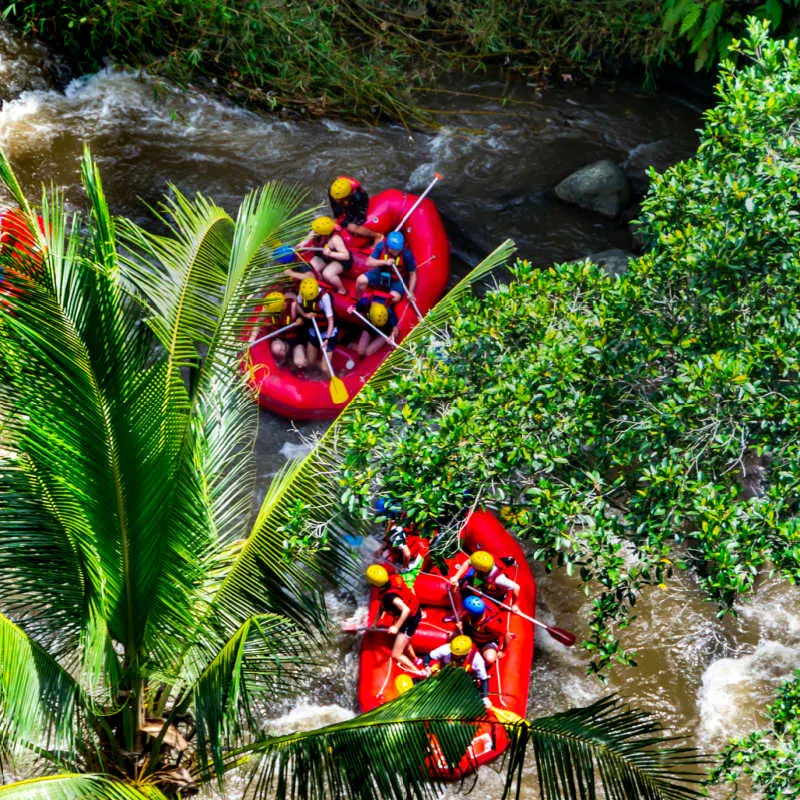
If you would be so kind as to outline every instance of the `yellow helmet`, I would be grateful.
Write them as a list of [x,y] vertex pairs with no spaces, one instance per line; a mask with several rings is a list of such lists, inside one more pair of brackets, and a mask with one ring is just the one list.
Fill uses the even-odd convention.
[[413,680],[409,674],[401,673],[396,678],[394,684],[399,696],[401,695],[413,687]]
[[350,181],[342,177],[340,177],[334,180],[330,188],[330,195],[335,200],[341,200],[349,196],[352,190]]
[[285,310],[286,306],[286,299],[282,292],[278,291],[275,291],[268,293],[264,299],[263,306],[264,311],[271,314],[276,314]]
[[302,279],[299,285],[299,292],[301,299],[307,302],[316,299],[319,293],[320,289],[318,281],[312,277],[308,277],[303,279]]
[[366,578],[368,583],[373,586],[380,587],[384,586],[389,580],[389,575],[386,569],[379,564],[371,564],[366,571]]
[[377,327],[381,327],[387,323],[389,317],[388,310],[384,304],[376,301],[371,303],[369,311],[369,316],[370,322]]
[[473,644],[472,640],[469,636],[463,635],[458,635],[450,642],[450,650],[452,655],[456,657],[462,657],[467,655],[472,648]]
[[470,557],[470,563],[473,568],[478,571],[484,573],[490,572],[494,566],[494,559],[492,555],[486,551],[482,550],[474,552]]
[[319,216],[313,220],[311,227],[314,233],[318,235],[325,236],[331,235],[335,228],[335,222],[330,216]]

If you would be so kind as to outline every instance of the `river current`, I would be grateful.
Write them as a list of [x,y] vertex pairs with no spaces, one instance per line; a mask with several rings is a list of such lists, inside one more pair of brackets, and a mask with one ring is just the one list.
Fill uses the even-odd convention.
[[[423,98],[442,125],[436,130],[409,132],[399,125],[361,126],[331,120],[289,121],[276,116],[268,118],[125,71],[109,70],[75,79],[60,89],[58,64],[43,50],[0,27],[0,141],[30,197],[37,197],[43,184],[62,186],[70,203],[82,205],[78,166],[83,144],[88,143],[100,166],[111,210],[143,222],[150,217],[145,205],[157,202],[172,183],[188,196],[200,191],[233,212],[245,193],[267,180],[279,179],[306,187],[309,206],[323,204],[330,179],[340,173],[356,174],[370,192],[394,186],[419,191],[437,171],[445,176],[432,195],[444,219],[454,249],[456,274],[462,273],[505,238],[514,238],[521,255],[542,266],[614,248],[632,248],[628,225],[560,204],[551,191],[555,183],[581,166],[605,157],[623,165],[641,186],[646,165],[662,168],[693,153],[705,101],[693,95],[644,93],[632,85],[604,84],[589,89],[573,85],[568,76],[542,94],[535,86],[461,76]],[[729,737],[745,734],[764,722],[764,706],[800,661],[800,605],[797,591],[765,576],[754,596],[738,606],[738,616],[717,620],[715,606],[705,601],[692,572],[680,572],[662,589],[653,589],[637,603],[638,620],[624,634],[624,646],[638,650],[637,668],[615,668],[606,688],[586,674],[586,655],[538,633],[528,715],[533,717],[583,704],[615,690],[633,705],[657,713],[668,731],[686,735],[705,752],[719,750]],[[354,714],[358,643],[341,637],[327,667],[309,678],[306,695],[278,710],[273,729],[283,732],[346,718]],[[293,424],[263,411],[257,445],[264,493],[269,477],[288,459],[305,453],[320,424]],[[584,634],[589,605],[565,575],[546,575],[538,568],[540,620]],[[446,796],[498,797],[503,784],[495,772],[484,768],[475,785],[446,788]],[[334,621],[363,615],[366,597],[345,599],[330,595]],[[532,771],[525,777],[527,797],[538,796]]]

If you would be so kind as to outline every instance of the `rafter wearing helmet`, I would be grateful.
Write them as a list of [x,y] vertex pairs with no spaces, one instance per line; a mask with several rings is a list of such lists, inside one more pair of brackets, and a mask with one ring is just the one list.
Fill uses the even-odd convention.
[[391,656],[404,669],[414,675],[424,677],[428,674],[423,668],[422,660],[418,658],[411,644],[411,640],[422,618],[422,612],[414,590],[405,583],[400,575],[389,573],[385,567],[379,564],[373,564],[366,569],[366,581],[378,590],[379,594],[381,612],[375,622],[378,627],[383,615],[387,615],[392,621],[387,630],[389,634],[395,635]]
[[[305,353],[301,353],[293,362],[297,369],[314,368],[319,364],[327,377],[331,378],[325,358],[320,361],[321,347],[325,346],[330,354],[335,348],[338,336],[331,295],[322,289],[316,279],[309,276],[301,281],[298,290],[298,295],[292,307],[292,319],[304,319],[307,338]],[[318,328],[323,341],[319,341],[317,335]],[[316,322],[316,329],[312,320]]]
[[462,634],[454,637],[450,642],[440,646],[431,651],[430,656],[431,671],[435,672],[443,665],[452,663],[456,666],[464,668],[473,678],[481,693],[484,704],[487,708],[491,705],[489,698],[489,684],[486,663],[471,638]]
[[367,246],[382,239],[382,234],[366,227],[369,198],[368,194],[357,180],[348,176],[338,176],[331,184],[328,195],[333,217],[336,223],[352,238],[349,243],[352,247],[359,248]]
[[384,240],[376,245],[371,255],[366,262],[369,271],[359,276],[356,283],[356,298],[360,299],[368,287],[377,288],[390,292],[392,303],[398,302],[408,290],[409,299],[413,301],[417,278],[417,272],[415,259],[402,233],[398,231],[391,231]]

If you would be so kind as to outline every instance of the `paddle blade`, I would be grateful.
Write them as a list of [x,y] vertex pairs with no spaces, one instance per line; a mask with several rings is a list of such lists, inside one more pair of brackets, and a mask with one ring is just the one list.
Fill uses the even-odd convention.
[[496,706],[491,706],[491,710],[499,723],[506,725],[510,725],[524,723],[526,722],[525,718],[512,711],[500,708]]
[[340,378],[333,376],[330,381],[330,394],[332,401],[336,404],[345,404],[349,399],[349,394],[343,382]]
[[549,634],[556,640],[568,647],[574,646],[577,637],[573,633],[557,627],[551,626],[547,626],[546,628]]

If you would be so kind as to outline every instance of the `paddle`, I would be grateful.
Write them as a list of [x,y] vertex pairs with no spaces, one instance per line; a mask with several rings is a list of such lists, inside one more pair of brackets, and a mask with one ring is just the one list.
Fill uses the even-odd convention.
[[381,331],[365,317],[354,309],[351,313],[371,328],[393,348],[403,349],[396,342]]
[[249,343],[244,349],[247,349],[258,343],[271,339],[291,328],[295,327],[302,324],[302,320],[297,320],[279,329],[257,339]]
[[422,193],[420,194],[415,202],[401,220],[394,230],[399,231],[411,215],[416,209],[438,181],[442,180],[443,176],[438,173],[434,173],[434,178]]
[[493,705],[488,708],[493,712],[498,722],[504,725],[517,725],[527,723],[526,719],[512,711],[500,708]]
[[512,607],[478,590],[473,587],[469,587],[469,591],[489,600],[498,606],[504,609],[516,614],[538,626],[545,628],[550,635],[555,639],[566,646],[569,647],[574,645],[577,637],[572,633],[558,627],[546,625],[533,617],[519,611],[512,609]]
[[335,376],[326,347],[326,341],[322,339],[318,324],[313,314],[310,318],[312,322],[323,356],[327,365],[330,376],[329,390],[332,401],[336,404],[343,404],[348,401],[349,395],[345,386],[342,380]]
[[419,320],[422,321],[423,317],[420,310],[415,301],[412,297],[408,288],[397,266],[396,260],[392,260],[392,268],[403,288],[409,301],[417,315]]

